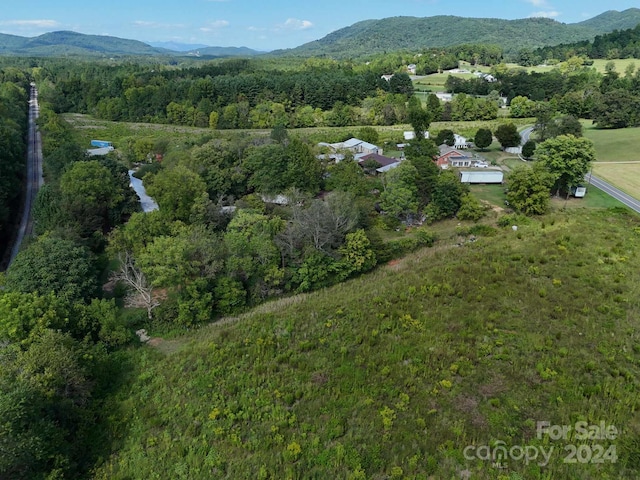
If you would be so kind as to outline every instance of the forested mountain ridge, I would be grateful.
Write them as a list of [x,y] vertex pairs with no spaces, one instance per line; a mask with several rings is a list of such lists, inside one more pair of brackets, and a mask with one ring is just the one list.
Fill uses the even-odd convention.
[[[610,33],[596,36],[592,41],[584,41],[540,48],[533,51],[527,59],[529,66],[550,59],[557,59],[562,60],[577,55],[594,59],[631,58],[637,58],[640,54],[640,23],[635,28],[623,30],[615,30]],[[522,62],[520,63],[525,65],[528,63]]]
[[462,44],[493,44],[501,46],[508,54],[523,48],[533,48],[592,39],[598,35],[611,32],[616,29],[626,29],[635,27],[640,21],[640,9],[632,8],[622,12],[610,11],[586,21],[574,24],[564,24],[548,18],[532,18],[512,20],[493,18],[470,18],[455,16],[411,17],[395,17],[376,20],[366,20],[336,31],[320,39],[292,49],[275,52],[279,54],[307,56],[359,57],[378,53],[409,49],[452,46]]
[[70,31],[58,31],[44,34],[33,38],[8,35],[0,35],[0,53],[6,55],[41,56],[57,56],[70,54],[95,56],[100,55],[154,55],[167,54],[168,50],[151,47],[143,42],[102,35],[87,35]]
[[639,21],[640,13],[640,8],[631,8],[621,12],[614,10],[610,10],[587,20],[577,23],[576,25],[599,29],[608,29],[608,30],[633,28]]
[[[57,31],[30,38],[12,35],[0,34],[0,55],[11,55],[49,57],[74,55],[75,56],[148,56],[171,55],[185,55],[187,52],[152,46],[140,41],[101,35],[88,35],[71,31]],[[250,56],[259,53],[246,47],[218,47],[208,46],[198,49],[199,55],[216,56]]]

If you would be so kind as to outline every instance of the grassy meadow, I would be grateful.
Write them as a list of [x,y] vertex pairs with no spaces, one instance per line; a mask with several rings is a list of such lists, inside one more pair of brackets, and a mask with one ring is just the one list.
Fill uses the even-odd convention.
[[640,145],[640,127],[627,128],[621,129],[598,129],[594,127],[590,121],[583,121],[583,133],[585,137],[593,141],[595,146],[597,162],[640,161],[640,150],[637,145]]
[[626,193],[636,198],[640,198],[640,161],[637,163],[622,164],[600,163],[593,164],[593,174],[614,185]]
[[[640,255],[640,218],[622,211],[573,209],[530,220],[514,217],[498,225],[459,224],[450,235],[440,231],[436,245],[335,287],[266,304],[238,318],[229,318],[154,347],[144,346],[130,352],[133,380],[104,406],[112,413],[104,427],[112,443],[113,454],[93,472],[96,479],[160,478],[353,479],[500,479],[633,479],[640,473]],[[577,421],[615,426],[620,433],[614,440],[578,440],[574,432],[564,441],[535,435],[538,421],[574,426]],[[499,464],[465,454],[465,448],[498,445],[555,448],[547,465],[510,458]],[[598,445],[617,454],[602,462],[564,463],[572,443],[589,452]]]
[[592,68],[594,68],[600,73],[606,73],[606,65],[612,61],[615,66],[616,71],[622,75],[624,74],[629,65],[633,65],[637,68],[640,67],[640,59],[635,59],[632,58],[628,59],[616,59],[612,60],[602,59],[595,59]]

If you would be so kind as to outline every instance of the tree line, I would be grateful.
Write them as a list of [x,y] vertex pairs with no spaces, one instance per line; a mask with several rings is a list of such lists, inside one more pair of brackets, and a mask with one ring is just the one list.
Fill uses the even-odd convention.
[[43,138],[44,169],[46,184],[39,192],[34,205],[34,223],[38,236],[21,250],[8,270],[0,276],[0,355],[3,367],[0,372],[0,478],[77,478],[85,475],[108,446],[102,426],[102,402],[117,380],[121,366],[113,354],[119,346],[128,344],[134,336],[116,302],[101,289],[108,261],[105,251],[108,232],[127,218],[137,207],[128,184],[126,168],[112,159],[90,160],[76,144],[71,128],[45,105],[41,105],[40,127]]
[[26,150],[28,127],[28,102],[30,90],[29,80],[23,71],[9,67],[0,70],[0,260],[6,251],[12,238],[13,231],[18,220],[17,215],[21,204],[22,188],[26,172]]
[[544,62],[563,61],[575,56],[580,56],[591,59],[613,59],[640,58],[640,24],[634,28],[622,30],[615,30],[610,33],[596,36],[592,41],[585,41],[544,47],[529,51],[525,51],[525,56],[521,51],[521,59],[530,64],[536,64]]

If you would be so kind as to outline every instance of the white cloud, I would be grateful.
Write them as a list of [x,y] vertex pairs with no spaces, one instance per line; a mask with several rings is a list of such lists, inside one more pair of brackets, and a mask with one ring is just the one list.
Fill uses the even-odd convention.
[[182,28],[186,26],[182,24],[169,24],[151,21],[138,20],[133,22],[132,22],[134,26],[138,27],[147,28]]
[[226,20],[219,20],[208,23],[207,25],[206,25],[200,28],[199,30],[203,32],[213,32],[225,27],[229,26],[230,23]]
[[561,13],[557,11],[553,10],[551,11],[544,11],[534,12],[529,16],[532,18],[540,18],[538,17],[547,18],[555,18],[561,15]]
[[15,26],[19,27],[42,28],[54,28],[60,25],[58,21],[52,20],[46,20],[12,20],[0,21],[0,25]]
[[547,1],[545,0],[525,0],[529,3],[537,7],[543,7],[547,5]]
[[292,18],[288,18],[285,23],[280,27],[284,29],[295,30],[305,30],[313,27],[313,22],[306,20],[301,20]]

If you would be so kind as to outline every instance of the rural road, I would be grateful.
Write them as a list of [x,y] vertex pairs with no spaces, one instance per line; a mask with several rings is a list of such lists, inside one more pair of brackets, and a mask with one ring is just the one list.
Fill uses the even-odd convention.
[[43,185],[41,137],[37,129],[36,121],[39,115],[38,98],[37,90],[34,83],[32,84],[29,105],[29,123],[28,142],[27,165],[27,175],[26,192],[22,215],[19,227],[14,244],[12,248],[8,266],[12,263],[19,251],[24,238],[33,233],[33,220],[31,214],[32,206],[39,189]]
[[521,145],[523,145],[529,140],[534,128],[533,126],[526,128],[520,132],[521,140]]
[[605,181],[588,173],[585,178],[585,179],[589,184],[594,186],[616,199],[636,212],[640,213],[640,201],[623,192]]

